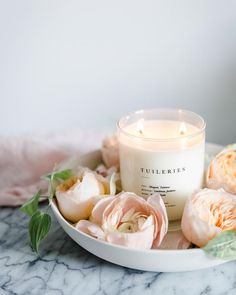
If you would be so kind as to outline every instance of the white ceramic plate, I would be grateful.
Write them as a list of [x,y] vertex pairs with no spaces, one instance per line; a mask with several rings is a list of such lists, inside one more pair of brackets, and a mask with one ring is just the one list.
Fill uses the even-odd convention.
[[[226,261],[213,258],[207,255],[203,250],[199,249],[175,250],[139,250],[129,249],[126,247],[114,245],[101,241],[95,239],[84,233],[78,231],[68,222],[62,216],[58,209],[55,200],[51,204],[52,209],[58,221],[67,234],[77,243],[91,253],[103,259],[116,264],[130,268],[148,271],[165,272],[171,272],[188,271],[206,268],[218,265],[226,262]],[[94,151],[96,152],[89,153],[79,158],[77,156],[62,164],[61,168],[72,168],[81,165],[94,169],[101,161],[101,156],[100,151]],[[206,144],[206,162],[209,162],[210,158],[221,150],[222,146],[211,144]]]

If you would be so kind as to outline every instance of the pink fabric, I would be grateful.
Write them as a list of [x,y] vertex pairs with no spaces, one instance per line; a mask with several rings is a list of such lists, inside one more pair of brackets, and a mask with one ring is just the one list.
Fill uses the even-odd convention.
[[0,139],[0,206],[17,206],[22,204],[30,198],[37,190],[41,189],[45,192],[47,189],[47,183],[40,179],[41,176],[53,170],[54,166],[72,155],[82,154],[100,147],[102,139],[105,135],[105,132],[99,132],[75,130],[76,131],[65,132],[61,134],[51,134],[44,136],[2,137]]

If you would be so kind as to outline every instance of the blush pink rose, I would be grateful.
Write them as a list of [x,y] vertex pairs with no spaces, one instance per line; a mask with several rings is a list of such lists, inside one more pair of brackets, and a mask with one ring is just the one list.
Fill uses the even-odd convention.
[[227,147],[212,160],[209,166],[207,173],[207,186],[208,188],[217,189],[222,188],[226,191],[233,194],[236,194],[236,144],[234,144]]
[[[115,196],[111,196],[100,200],[95,206],[90,217],[90,221],[84,220],[80,221],[74,226],[79,230],[98,238],[102,239],[110,243],[125,246],[132,248],[143,249],[158,248],[167,232],[168,226],[168,220],[165,206],[163,201],[158,194],[153,195],[148,198],[147,201],[133,193],[125,192]],[[102,229],[103,235],[101,232]]]
[[236,230],[236,197],[233,195],[228,193],[223,190],[204,189],[192,195],[187,201],[183,213],[181,225],[184,236],[191,242],[197,246],[201,247],[207,244],[209,240],[210,240],[219,234],[222,230]]
[[118,168],[119,168],[119,151],[118,140],[116,135],[111,135],[113,136],[107,136],[103,141],[101,149],[102,157],[103,160],[105,164],[108,168],[114,166]]

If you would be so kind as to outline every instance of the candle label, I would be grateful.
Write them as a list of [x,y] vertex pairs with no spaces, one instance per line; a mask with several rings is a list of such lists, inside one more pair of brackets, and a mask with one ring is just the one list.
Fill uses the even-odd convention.
[[[177,190],[170,186],[159,186],[142,184],[140,189],[142,197],[147,197],[152,194],[157,193],[159,193],[163,199],[167,208],[172,208],[176,207],[176,204],[170,204],[167,199],[166,196],[171,193],[175,193],[176,191]],[[186,172],[186,167],[181,167],[183,168],[162,169],[139,168],[142,174],[142,178],[150,179],[149,175],[160,175],[171,174],[182,173]]]
[[141,187],[141,194],[143,197],[147,197],[152,194],[157,193],[159,193],[161,197],[162,197],[167,208],[172,208],[176,207],[176,204],[172,204],[168,202],[168,199],[166,199],[167,195],[171,193],[175,193],[176,191],[175,189],[171,189],[171,187],[169,186],[155,186],[149,185],[149,186],[142,184]]
[[181,218],[186,199],[196,190],[201,188],[203,183],[204,169],[204,143],[192,148],[175,151],[148,152],[144,150],[133,148],[122,144],[120,147],[120,152],[121,176],[122,186],[125,191],[131,191],[146,198],[150,195],[156,193],[160,194],[166,206],[169,220],[176,220]]
[[158,169],[142,168],[140,168],[141,172],[144,174],[172,174],[183,172],[187,171],[186,170],[186,167],[181,167],[183,168],[166,169],[161,169],[163,170]]

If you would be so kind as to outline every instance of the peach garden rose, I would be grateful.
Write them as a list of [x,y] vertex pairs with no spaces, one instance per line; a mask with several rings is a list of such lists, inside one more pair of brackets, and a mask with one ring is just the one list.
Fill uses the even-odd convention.
[[79,221],[75,226],[78,229],[97,238],[102,239],[110,243],[125,246],[132,248],[143,249],[158,248],[167,232],[168,226],[168,220],[164,202],[158,194],[150,196],[147,201],[133,193],[128,192],[124,192],[116,196],[111,196],[100,200],[95,206],[90,217],[90,221],[84,220]]
[[223,231],[228,230],[236,230],[236,196],[228,193],[221,189],[221,190],[204,189],[194,194],[188,199],[184,209],[181,225],[183,233],[187,239],[197,246],[201,247],[205,246],[208,242],[219,234]]
[[236,194],[236,144],[234,144],[227,147],[214,158],[211,162],[208,169],[207,174],[207,186],[208,188],[217,189],[222,188],[226,191],[233,194]]

